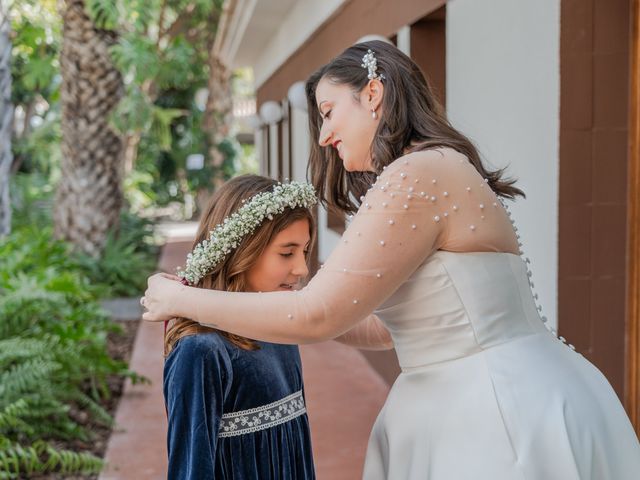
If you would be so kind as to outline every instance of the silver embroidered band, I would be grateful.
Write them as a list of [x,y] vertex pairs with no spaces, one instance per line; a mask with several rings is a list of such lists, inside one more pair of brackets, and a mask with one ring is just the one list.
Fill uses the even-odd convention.
[[306,409],[303,396],[301,390],[277,401],[263,406],[231,413],[226,413],[222,415],[218,438],[225,437],[237,436],[270,428],[287,422],[306,413]]
[[362,67],[368,69],[368,77],[370,80],[374,79],[378,79],[381,81],[385,79],[385,75],[377,73],[377,60],[373,51],[370,48],[363,57],[362,62]]

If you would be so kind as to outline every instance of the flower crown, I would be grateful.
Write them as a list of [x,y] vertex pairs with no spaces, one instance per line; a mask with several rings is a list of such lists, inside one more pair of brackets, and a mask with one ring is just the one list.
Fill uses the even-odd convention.
[[226,218],[210,232],[209,237],[200,243],[187,255],[186,268],[177,272],[185,284],[195,285],[202,278],[213,270],[225,257],[229,253],[238,246],[244,237],[253,233],[256,228],[266,219],[272,220],[274,215],[282,214],[286,208],[295,208],[299,207],[310,208],[316,204],[317,200],[313,186],[307,183],[294,182],[284,184],[280,183],[273,187],[273,191],[263,192],[255,195],[236,212]]
[[370,48],[367,52],[363,57],[362,62],[363,62],[361,66],[368,69],[368,76],[369,80],[375,79],[379,79],[381,81],[387,78],[382,74],[377,74],[377,60],[374,53]]

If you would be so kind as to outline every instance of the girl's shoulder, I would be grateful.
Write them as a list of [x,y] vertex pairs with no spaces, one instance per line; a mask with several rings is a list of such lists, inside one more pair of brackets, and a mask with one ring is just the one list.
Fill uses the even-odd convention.
[[179,339],[168,358],[173,357],[182,361],[187,360],[194,360],[198,358],[206,358],[229,361],[230,359],[227,342],[215,331],[203,332],[185,336]]
[[[170,353],[165,359],[163,370],[163,382],[165,395],[175,395],[177,391],[182,395],[190,395],[201,390],[206,383],[216,383],[227,389],[233,378],[233,367],[227,349],[219,335],[214,331],[185,336],[179,339]],[[206,380],[204,384],[202,378]]]

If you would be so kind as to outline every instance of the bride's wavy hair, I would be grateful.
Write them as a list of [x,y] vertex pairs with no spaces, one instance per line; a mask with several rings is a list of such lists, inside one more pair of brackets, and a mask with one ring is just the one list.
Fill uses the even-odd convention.
[[[283,213],[273,216],[273,220],[266,220],[251,234],[246,236],[232,252],[208,274],[201,279],[195,286],[201,288],[235,292],[247,291],[246,273],[254,266],[267,247],[276,235],[298,220],[307,220],[309,224],[310,243],[309,250],[313,248],[315,236],[315,221],[311,211],[305,207],[286,208]],[[249,174],[233,178],[216,190],[201,218],[193,247],[209,237],[209,232],[228,217],[241,208],[244,203],[257,194],[273,190],[278,181],[262,176]],[[250,339],[223,331],[205,327],[192,320],[184,318],[178,318],[173,320],[165,335],[164,342],[164,355],[168,355],[182,337],[207,332],[215,331],[241,349],[254,350],[259,348],[256,342]]]
[[449,122],[431,87],[419,67],[407,56],[395,47],[382,41],[370,41],[353,45],[311,75],[306,83],[310,133],[312,138],[309,166],[309,176],[322,203],[332,211],[352,213],[358,209],[358,200],[375,180],[376,172],[347,172],[335,149],[329,146],[321,147],[318,142],[323,119],[316,103],[315,93],[319,82],[323,78],[337,85],[346,85],[352,89],[355,103],[359,103],[359,94],[368,83],[368,70],[362,66],[364,56],[370,48],[377,59],[377,73],[384,75],[380,120],[370,148],[373,165],[377,173],[396,159],[407,153],[440,147],[449,147],[465,155],[498,196],[512,199],[519,195],[524,196],[523,191],[514,186],[515,180],[503,177],[504,169],[489,170],[484,167],[477,150],[470,140],[454,128]]

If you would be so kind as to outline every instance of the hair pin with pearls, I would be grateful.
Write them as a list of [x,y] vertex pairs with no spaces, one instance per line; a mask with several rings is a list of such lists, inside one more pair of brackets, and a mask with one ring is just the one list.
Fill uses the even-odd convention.
[[370,48],[363,57],[362,62],[362,67],[368,69],[368,77],[370,80],[377,79],[381,81],[387,78],[382,74],[377,74],[377,60],[373,51]]

